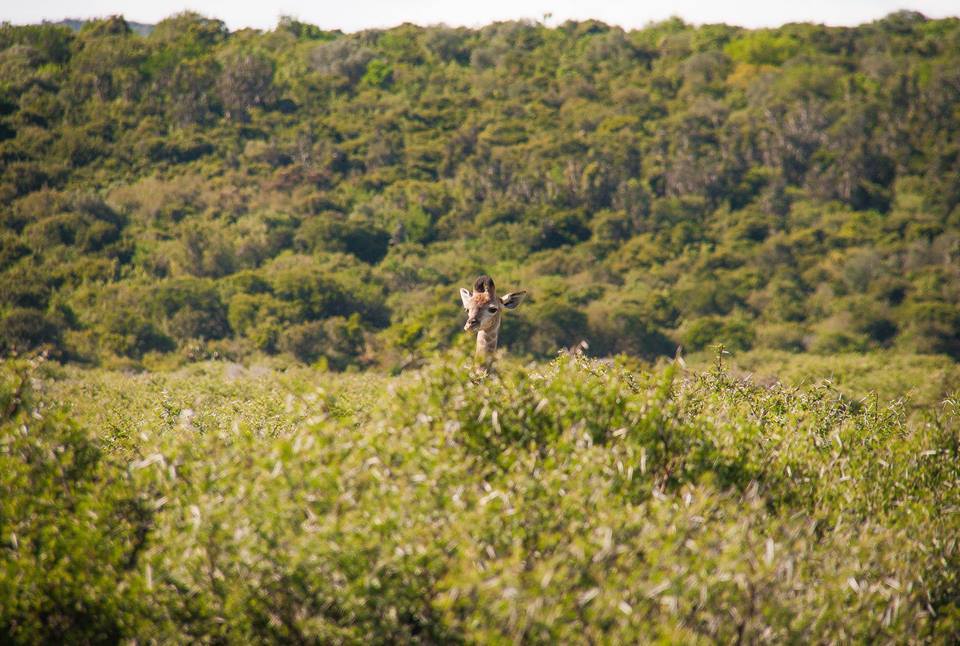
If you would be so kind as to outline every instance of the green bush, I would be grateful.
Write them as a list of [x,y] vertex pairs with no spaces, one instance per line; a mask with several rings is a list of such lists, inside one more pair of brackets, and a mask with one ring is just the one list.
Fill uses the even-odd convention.
[[941,302],[921,302],[911,304],[905,308],[909,313],[907,328],[901,342],[902,346],[919,353],[940,353],[947,354],[955,358],[960,357],[960,316],[955,308]]
[[735,61],[759,65],[779,65],[794,55],[799,50],[799,43],[789,35],[776,35],[768,30],[751,32],[728,43],[724,49],[727,55]]
[[326,337],[322,322],[314,321],[291,326],[283,331],[279,339],[279,349],[290,353],[300,360],[308,363],[312,363],[321,356]]
[[378,263],[387,253],[390,236],[384,231],[371,223],[360,220],[347,219],[336,213],[328,212],[313,217],[305,221],[297,232],[296,239],[297,244],[310,251],[320,251],[347,252],[368,263]]
[[305,371],[276,372],[210,364],[167,376],[68,372],[64,381],[47,381],[44,390],[70,401],[75,415],[99,429],[97,438],[49,406],[23,404],[23,386],[42,376],[7,365],[0,405],[5,414],[0,452],[0,520],[5,568],[0,570],[0,626],[17,640],[114,641],[130,638],[163,641],[551,641],[737,641],[949,641],[957,637],[960,557],[950,537],[960,531],[953,509],[959,502],[958,410],[953,400],[935,414],[909,419],[904,408],[874,400],[849,405],[829,387],[758,387],[722,373],[632,372],[618,364],[563,356],[549,365],[502,363],[496,372],[470,376],[469,366],[446,360],[392,381]]
[[667,336],[657,330],[652,320],[655,316],[650,313],[649,308],[633,302],[620,303],[611,306],[598,302],[588,309],[589,334],[588,338],[590,353],[597,356],[607,356],[621,353],[650,359],[663,355],[672,355],[677,346]]
[[776,350],[799,352],[805,350],[803,329],[794,324],[782,323],[771,323],[757,327],[757,342],[759,346]]
[[554,355],[558,350],[574,346],[584,340],[589,340],[589,330],[587,316],[578,306],[565,297],[548,297],[536,302],[526,304],[515,312],[505,315],[500,339],[503,344],[513,352],[534,354],[542,357]]
[[331,368],[342,370],[349,364],[354,362],[363,350],[363,338],[359,316],[355,314],[348,319],[341,317],[332,317],[323,321],[313,321],[290,326],[281,333],[278,340],[278,348],[282,351],[289,352],[302,362],[312,363],[323,357]]
[[45,346],[57,353],[62,342],[62,328],[41,311],[25,308],[16,308],[7,312],[0,321],[0,347],[4,353],[22,353]]
[[731,350],[747,350],[753,345],[754,333],[751,325],[746,320],[726,320],[713,317],[705,317],[696,319],[682,328],[680,335],[681,341],[686,348],[692,351],[703,350],[719,343]]
[[83,429],[57,409],[48,407],[35,400],[32,381],[36,376],[27,363],[7,363],[0,379],[0,531],[4,541],[0,551],[0,630],[11,643],[41,643],[58,640],[76,643],[108,643],[139,632],[143,620],[149,620],[149,570],[145,583],[142,557],[160,504],[149,487],[134,487],[132,473],[104,450],[89,430]]
[[48,304],[51,294],[51,287],[49,277],[45,277],[41,272],[31,268],[26,267],[8,272],[5,276],[6,280],[0,285],[0,304],[9,307],[18,307],[38,309],[44,309]]

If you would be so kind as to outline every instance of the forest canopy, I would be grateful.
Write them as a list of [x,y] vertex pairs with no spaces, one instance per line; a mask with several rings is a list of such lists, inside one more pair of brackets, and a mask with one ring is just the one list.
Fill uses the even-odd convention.
[[61,25],[0,26],[0,353],[46,350],[59,359],[118,366],[273,353],[338,369],[376,364],[392,366],[450,347],[462,336],[457,290],[482,272],[495,276],[499,285],[528,289],[529,301],[506,320],[501,340],[513,353],[546,356],[586,339],[593,354],[629,353],[644,357],[723,344],[734,351],[756,348],[827,354],[883,348],[960,356],[960,22],[903,11],[851,29],[799,23],[762,31],[670,20],[630,32],[598,22],[501,22],[478,29],[413,26],[346,34],[283,17],[273,31],[230,31],[218,20],[184,12],[137,32],[119,15],[72,28]]

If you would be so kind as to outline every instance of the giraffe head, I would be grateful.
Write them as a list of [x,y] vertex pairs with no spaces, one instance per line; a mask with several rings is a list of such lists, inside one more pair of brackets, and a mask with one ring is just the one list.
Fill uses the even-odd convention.
[[526,291],[511,292],[499,298],[496,294],[494,282],[489,276],[483,275],[476,280],[472,294],[468,289],[460,288],[460,294],[463,306],[467,313],[467,320],[464,329],[469,332],[475,331],[494,332],[499,328],[502,310],[516,308],[522,300]]

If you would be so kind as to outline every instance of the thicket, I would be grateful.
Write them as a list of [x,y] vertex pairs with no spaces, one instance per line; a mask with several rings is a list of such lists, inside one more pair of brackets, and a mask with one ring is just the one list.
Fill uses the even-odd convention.
[[396,378],[301,371],[276,372],[208,362],[174,374],[89,373],[53,366],[4,365],[0,388],[0,630],[12,643],[154,641],[346,643],[385,642],[792,642],[949,643],[960,637],[960,424],[956,398],[911,416],[903,404],[841,398],[831,387],[764,387],[731,378],[722,368],[702,373],[641,369],[565,356],[549,364],[502,363],[497,374],[471,378],[468,367],[451,359]]
[[594,21],[561,23],[505,22],[474,30],[409,25],[344,35],[285,18],[271,31],[228,31],[220,21],[189,13],[172,16],[141,36],[119,17],[85,23],[77,32],[59,25],[0,26],[0,345],[4,354],[45,347],[65,359],[150,367],[210,357],[281,353],[330,366],[401,365],[450,346],[459,328],[456,290],[482,271],[530,293],[529,302],[505,323],[502,340],[514,352],[545,356],[586,338],[595,354],[627,352],[652,358],[682,344],[693,352],[722,341],[730,348],[832,353],[883,348],[960,357],[960,21],[903,12],[852,29],[800,24],[760,30],[667,21],[629,32]]

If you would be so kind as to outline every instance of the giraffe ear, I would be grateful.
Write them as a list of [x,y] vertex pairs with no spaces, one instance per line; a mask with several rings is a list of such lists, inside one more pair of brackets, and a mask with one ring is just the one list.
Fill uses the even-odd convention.
[[469,308],[471,301],[471,295],[470,291],[464,288],[460,288],[459,292],[462,302],[464,308]]
[[508,309],[515,309],[523,299],[527,291],[510,292],[499,299],[503,306]]

